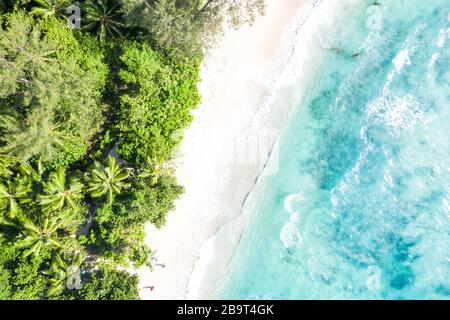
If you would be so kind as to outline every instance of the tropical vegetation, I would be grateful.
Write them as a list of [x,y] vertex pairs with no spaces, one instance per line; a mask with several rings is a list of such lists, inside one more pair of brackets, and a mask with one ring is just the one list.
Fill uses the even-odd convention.
[[[142,267],[152,267],[151,258],[154,252],[144,244],[144,226],[149,223],[161,228],[183,189],[177,182],[169,164],[182,137],[181,133],[192,121],[191,111],[201,102],[198,90],[199,72],[204,53],[226,23],[236,25],[252,21],[263,10],[262,0],[79,0],[5,0],[0,2],[0,299],[138,299],[139,281],[133,270]],[[80,23],[78,28],[72,22],[73,18]]]

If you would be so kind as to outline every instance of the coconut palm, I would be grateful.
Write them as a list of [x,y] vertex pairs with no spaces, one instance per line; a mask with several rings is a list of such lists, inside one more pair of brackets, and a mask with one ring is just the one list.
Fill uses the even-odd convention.
[[36,3],[38,5],[32,8],[31,13],[38,16],[45,17],[57,15],[59,15],[63,13],[64,6],[66,1],[62,0],[34,0]]
[[144,168],[140,170],[138,177],[143,178],[148,178],[150,179],[150,183],[152,186],[157,184],[161,176],[171,174],[173,170],[165,165],[163,159],[156,160],[152,159],[148,157],[147,156],[146,165]]
[[79,179],[72,176],[68,182],[64,168],[60,168],[55,172],[51,174],[48,182],[44,184],[44,195],[38,195],[37,200],[38,204],[42,206],[45,212],[61,210],[64,206],[69,205],[73,208],[75,208],[75,202],[83,197],[83,190],[84,186]]
[[127,183],[124,181],[129,177],[129,173],[121,168],[118,164],[115,158],[110,156],[108,159],[108,166],[104,166],[98,162],[95,163],[95,167],[87,178],[88,185],[89,187],[87,191],[95,198],[102,197],[106,195],[108,204],[112,204],[115,195],[120,194],[123,188],[127,187]]
[[61,217],[45,217],[40,219],[39,224],[36,224],[29,219],[22,219],[18,222],[21,229],[21,236],[19,240],[15,242],[15,247],[19,249],[27,249],[22,253],[25,257],[32,254],[38,256],[40,252],[43,248],[58,248],[62,246],[58,239],[57,230],[63,225],[64,221]]
[[67,261],[61,258],[60,254],[56,254],[54,261],[53,261],[49,270],[43,272],[43,273],[52,277],[50,280],[50,286],[47,293],[48,297],[56,296],[62,293],[66,287],[70,285],[70,280],[75,277],[79,272],[82,263],[84,259],[84,255],[80,253],[76,253]]
[[6,178],[12,175],[12,173],[11,168],[16,161],[14,158],[5,154],[1,154],[0,152],[0,177]]
[[20,208],[19,204],[29,201],[29,197],[28,196],[31,191],[31,185],[19,176],[12,181],[8,181],[4,184],[0,183],[0,211],[4,213],[9,218],[13,218],[20,212]]
[[119,22],[119,14],[117,10],[118,5],[115,1],[101,0],[90,0],[83,8],[85,13],[85,17],[83,20],[85,23],[83,27],[84,30],[89,30],[99,35],[101,40],[107,36],[121,36],[120,29],[124,27],[123,23]]
[[20,164],[19,168],[18,169],[18,176],[25,182],[29,184],[42,184],[43,182],[44,169],[41,160],[39,159],[34,166],[24,163]]
[[16,174],[14,177],[10,176],[8,181],[4,183],[0,183],[0,212],[6,213],[6,217],[10,220],[15,218],[20,211],[20,204],[23,204],[31,202],[33,193],[34,192],[33,187],[42,182],[43,169],[40,160],[37,163],[36,169],[27,164],[22,164],[15,168]]
[[4,1],[4,0],[0,2],[6,2],[5,4],[1,3],[0,6],[0,10],[2,7],[2,5],[6,6],[6,8],[10,8],[12,7],[14,11],[19,10],[26,5],[32,1],[30,0],[22,0],[8,1]]
[[134,250],[134,255],[135,267],[138,268],[145,265],[146,266],[152,271],[153,271],[153,261],[155,253],[155,252],[151,250],[148,246],[144,245],[140,245],[137,249]]

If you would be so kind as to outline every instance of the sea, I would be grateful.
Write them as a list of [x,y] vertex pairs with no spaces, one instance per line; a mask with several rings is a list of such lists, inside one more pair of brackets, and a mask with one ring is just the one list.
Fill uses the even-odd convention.
[[308,77],[290,77],[292,94],[288,101],[295,100],[276,143],[278,152],[271,154],[269,161],[271,173],[261,175],[241,211],[251,217],[215,290],[215,298],[224,299],[450,299],[450,0],[315,0],[308,18],[301,14],[291,24],[288,70],[292,76],[305,71],[294,61],[305,58],[305,45],[303,29],[308,23],[319,26],[326,13],[339,15],[332,24],[316,28],[314,36],[316,42]]

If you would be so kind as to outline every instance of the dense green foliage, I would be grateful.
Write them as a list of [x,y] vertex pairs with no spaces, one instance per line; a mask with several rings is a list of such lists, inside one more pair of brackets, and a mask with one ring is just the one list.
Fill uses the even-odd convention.
[[195,61],[182,63],[163,58],[157,54],[146,44],[132,43],[124,45],[120,59],[125,66],[119,73],[119,77],[127,87],[120,99],[118,118],[115,129],[122,142],[118,150],[119,154],[126,160],[143,164],[149,155],[152,158],[166,158],[170,156],[170,152],[179,141],[174,133],[178,130],[185,128],[191,121],[190,110],[199,103],[200,98],[196,88],[199,77],[199,63]]
[[126,272],[113,270],[107,268],[103,268],[93,273],[89,282],[84,286],[83,286],[79,292],[79,298],[89,300],[134,300],[139,298],[137,289],[138,279],[135,275],[130,275]]
[[166,53],[182,58],[196,56],[202,53],[202,48],[209,45],[222,28],[222,22],[225,20],[235,27],[242,23],[253,22],[257,14],[262,13],[264,8],[264,0],[121,0],[124,10],[124,15],[128,20],[136,22],[131,26],[140,31],[144,38],[148,39],[157,47],[163,49]]
[[89,0],[76,2],[81,8],[81,29],[69,28],[67,22],[69,0],[5,0],[0,3],[0,299],[138,299],[138,277],[125,271],[145,266],[151,267],[152,250],[144,245],[144,225],[149,222],[159,228],[165,224],[166,216],[174,207],[174,201],[184,190],[176,181],[168,162],[182,137],[181,133],[192,121],[191,111],[200,101],[197,85],[204,48],[219,31],[224,20],[248,22],[262,9],[261,0],[226,1],[219,0]]
[[40,158],[44,162],[54,166],[66,166],[80,159],[86,154],[89,141],[102,124],[102,116],[100,100],[107,73],[107,66],[102,62],[103,54],[93,49],[93,40],[86,36],[82,43],[76,39],[74,35],[61,21],[51,18],[35,23],[31,17],[22,13],[3,17],[6,28],[0,31],[0,61],[3,61],[0,80],[0,151],[23,161]]

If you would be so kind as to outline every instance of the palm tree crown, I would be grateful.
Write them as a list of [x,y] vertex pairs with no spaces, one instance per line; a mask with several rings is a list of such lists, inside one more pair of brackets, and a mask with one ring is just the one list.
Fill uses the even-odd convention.
[[50,180],[44,186],[45,195],[38,195],[37,200],[39,205],[43,206],[44,211],[54,211],[61,210],[68,203],[73,209],[75,206],[75,201],[83,197],[83,190],[84,186],[79,179],[72,177],[68,182],[66,176],[66,171],[61,167],[58,171],[50,175]]
[[11,168],[16,161],[14,158],[8,155],[0,153],[0,177],[7,178],[12,175],[12,173]]
[[36,2],[37,6],[33,7],[31,12],[36,15],[38,16],[45,17],[57,15],[60,15],[63,11],[62,12],[64,5],[65,1],[63,0],[33,0]]
[[28,195],[31,190],[31,185],[26,182],[25,180],[18,176],[14,181],[8,181],[4,184],[0,183],[0,212],[6,213],[7,218],[13,218],[20,212],[20,208],[19,203],[23,203],[29,201]]
[[42,272],[53,277],[49,280],[51,284],[48,290],[47,294],[49,297],[58,295],[64,291],[64,290],[69,284],[70,279],[76,275],[79,271],[84,259],[84,255],[80,253],[75,253],[77,254],[73,254],[70,260],[66,261],[58,254],[56,254],[54,261],[53,261],[49,270]]
[[15,247],[19,249],[25,249],[23,253],[25,257],[32,254],[38,256],[43,247],[54,248],[60,247],[62,246],[58,239],[57,230],[61,227],[64,222],[64,220],[58,217],[47,217],[40,220],[38,226],[29,219],[23,219],[19,222],[22,229],[22,237],[15,243]]
[[101,39],[107,36],[121,36],[120,28],[124,26],[119,20],[117,8],[118,6],[115,1],[101,0],[97,0],[93,1],[91,0],[84,6],[84,10],[86,14],[86,16],[83,21],[87,22],[82,28],[86,30],[91,30],[97,33]]
[[173,169],[169,167],[166,167],[164,163],[164,159],[158,159],[156,160],[149,157],[147,157],[146,162],[146,164],[144,168],[140,170],[138,177],[143,178],[149,178],[150,180],[150,184],[153,186],[157,184],[159,180],[162,176],[171,174],[173,171]]
[[118,164],[115,158],[110,156],[108,159],[108,166],[104,166],[98,162],[96,162],[95,167],[90,174],[87,179],[89,187],[87,191],[95,198],[98,197],[107,196],[107,200],[109,204],[112,204],[115,195],[120,194],[123,188],[127,187],[127,183],[125,181],[129,176],[128,172],[123,170]]

